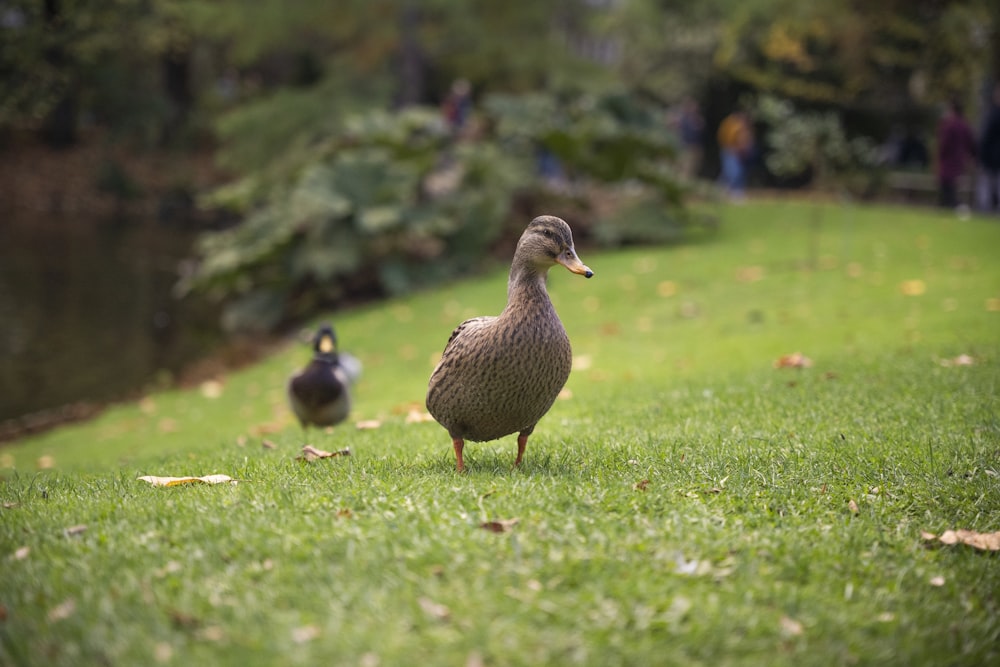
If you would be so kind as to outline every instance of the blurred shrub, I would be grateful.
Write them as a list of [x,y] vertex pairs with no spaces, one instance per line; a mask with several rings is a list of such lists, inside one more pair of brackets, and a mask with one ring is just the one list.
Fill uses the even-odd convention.
[[813,186],[822,189],[838,189],[857,196],[869,195],[877,186],[882,176],[879,164],[877,145],[867,137],[848,138],[839,114],[833,111],[799,111],[791,102],[765,94],[756,101],[754,115],[767,125],[765,162],[769,170],[777,176],[790,177],[808,175]]
[[[608,244],[677,240],[696,219],[684,206],[685,187],[670,168],[675,145],[659,115],[623,97],[577,97],[565,102],[544,94],[519,97],[498,96],[487,99],[470,138],[456,141],[443,125],[438,110],[417,108],[352,116],[324,137],[277,160],[287,168],[252,174],[214,193],[208,204],[237,210],[245,217],[239,226],[204,236],[199,245],[200,264],[181,287],[207,292],[224,301],[223,324],[228,330],[268,330],[321,308],[367,297],[400,294],[475,270],[501,238],[519,233],[526,220],[511,220],[512,203],[535,190],[548,204],[547,211],[559,213],[559,201],[580,201],[580,191],[596,187],[629,191],[629,210],[594,222],[593,237]],[[562,176],[557,183],[537,180],[538,156],[543,149],[556,158]]]

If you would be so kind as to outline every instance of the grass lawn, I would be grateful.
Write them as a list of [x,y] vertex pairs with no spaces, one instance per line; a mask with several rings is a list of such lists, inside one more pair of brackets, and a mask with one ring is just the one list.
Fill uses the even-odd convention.
[[[566,395],[539,424],[520,470],[512,470],[514,438],[466,446],[467,475],[456,475],[450,440],[440,425],[406,419],[422,402],[428,376],[453,326],[467,316],[498,313],[504,303],[506,272],[335,317],[340,343],[366,365],[351,420],[376,420],[380,427],[363,431],[347,425],[309,438],[323,450],[350,447],[353,456],[303,463],[295,460],[303,439],[284,402],[284,381],[311,353],[296,343],[262,363],[192,391],[163,393],[0,450],[0,665],[426,665],[659,664],[709,665],[1000,664],[1000,552],[926,546],[920,531],[1000,531],[1000,223],[922,210],[758,202],[725,209],[719,237],[700,245],[581,254],[597,275],[589,281],[555,268],[549,286],[577,358]],[[155,488],[135,479],[141,475],[206,475],[216,472],[245,480],[237,485]],[[775,359],[798,351],[812,360],[810,368],[774,368]],[[481,522],[519,519],[505,533],[483,530]]]

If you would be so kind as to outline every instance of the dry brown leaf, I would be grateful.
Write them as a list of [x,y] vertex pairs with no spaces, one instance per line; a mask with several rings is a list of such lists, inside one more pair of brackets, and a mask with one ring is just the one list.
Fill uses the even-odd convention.
[[68,537],[70,537],[81,534],[87,530],[89,526],[82,524],[71,526],[64,529],[64,534]]
[[951,359],[943,359],[939,362],[943,367],[960,366],[971,366],[975,364],[975,359],[969,355],[965,354],[961,354],[956,357]]
[[450,616],[450,609],[446,606],[435,602],[425,597],[418,598],[418,603],[423,611],[434,619],[441,620],[447,620]]
[[433,416],[425,410],[413,409],[406,414],[405,423],[410,424],[431,422],[435,421]]
[[798,621],[784,615],[779,621],[782,632],[788,636],[798,636],[802,634],[803,630],[802,624]]
[[263,439],[261,443],[262,448],[267,449],[274,449],[278,446],[272,441],[267,439]]
[[188,484],[207,484],[211,485],[229,482],[234,485],[239,481],[221,473],[199,477],[174,477],[152,476],[141,476],[136,479],[145,481],[154,486],[170,487]]
[[297,460],[301,460],[309,462],[316,460],[340,456],[350,456],[350,449],[346,448],[335,452],[331,452],[319,449],[307,444],[303,447],[301,455],[297,457]]
[[292,641],[299,644],[308,642],[317,639],[320,635],[320,628],[314,624],[293,629],[292,634]]
[[762,280],[764,277],[764,268],[760,266],[737,267],[735,277],[738,282],[756,282]]
[[783,355],[773,362],[774,368],[807,368],[813,366],[813,361],[808,357],[799,352]]
[[352,518],[353,514],[352,510],[348,508],[342,508],[338,510],[335,516],[338,518]]
[[3,509],[13,509],[19,507],[19,503],[15,502],[6,502],[2,504]]
[[67,599],[67,600],[58,605],[50,610],[48,614],[48,620],[51,622],[63,620],[73,615],[76,609],[76,602],[72,599]]
[[379,420],[374,419],[372,420],[364,420],[356,422],[355,427],[359,430],[372,430],[380,428],[383,423]]
[[519,521],[518,517],[512,519],[488,521],[480,523],[480,528],[496,533],[502,533],[510,531]]
[[963,544],[983,551],[1000,551],[1000,531],[991,533],[981,533],[974,531],[962,529],[956,530],[947,530],[939,536],[929,532],[921,532],[921,537],[926,541],[938,541],[944,545],[951,546],[958,544]]
[[848,504],[848,508],[852,514],[857,515],[860,513],[859,507],[854,499],[849,499]]
[[12,557],[15,560],[21,560],[26,559],[30,552],[30,547],[26,546],[22,546],[15,551]]
[[650,479],[644,479],[632,485],[634,490],[642,491],[646,490],[650,483]]

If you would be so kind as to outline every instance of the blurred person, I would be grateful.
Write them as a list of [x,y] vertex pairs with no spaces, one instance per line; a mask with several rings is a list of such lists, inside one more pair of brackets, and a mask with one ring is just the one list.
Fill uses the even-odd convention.
[[987,113],[978,148],[979,152],[980,170],[977,185],[977,204],[979,209],[985,211],[1000,211],[1000,82],[993,88],[992,103]]
[[939,190],[939,206],[955,209],[958,205],[957,187],[959,178],[964,174],[967,160],[976,158],[976,146],[972,130],[964,118],[962,104],[956,100],[952,100],[937,126],[937,171]]
[[464,79],[454,81],[449,92],[442,105],[442,114],[449,129],[454,136],[459,136],[465,127],[472,110],[471,87],[468,81]]
[[681,142],[680,169],[683,176],[687,179],[692,180],[698,175],[702,160],[704,129],[705,124],[697,101],[692,98],[688,97],[682,103],[677,122],[677,129]]
[[717,135],[720,151],[722,172],[721,179],[731,197],[738,200],[744,198],[746,182],[746,163],[752,151],[754,141],[748,115],[745,111],[737,110],[728,115],[720,124]]

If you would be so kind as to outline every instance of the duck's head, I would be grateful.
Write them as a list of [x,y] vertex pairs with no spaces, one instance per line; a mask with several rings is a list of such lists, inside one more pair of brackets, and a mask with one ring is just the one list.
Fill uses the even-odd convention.
[[318,330],[314,337],[313,346],[317,358],[328,359],[336,359],[337,353],[337,344],[336,335],[332,326],[328,324],[324,324]]
[[532,220],[519,240],[515,254],[522,257],[527,261],[544,271],[557,263],[562,265],[570,271],[589,278],[594,275],[592,270],[582,263],[575,251],[571,229],[565,221],[555,216],[543,215]]

